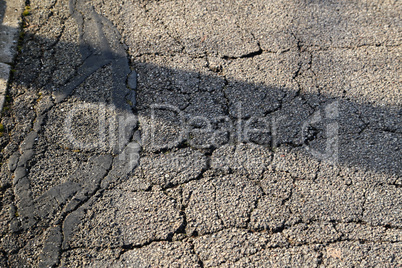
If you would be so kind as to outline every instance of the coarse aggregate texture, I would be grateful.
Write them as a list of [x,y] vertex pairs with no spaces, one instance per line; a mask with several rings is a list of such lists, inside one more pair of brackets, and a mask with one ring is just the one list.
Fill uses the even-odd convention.
[[16,56],[0,127],[0,267],[402,267],[402,152],[401,68],[402,6],[399,1],[276,1],[235,1],[163,0],[159,1],[79,0],[29,0],[29,11],[24,17],[19,52]]

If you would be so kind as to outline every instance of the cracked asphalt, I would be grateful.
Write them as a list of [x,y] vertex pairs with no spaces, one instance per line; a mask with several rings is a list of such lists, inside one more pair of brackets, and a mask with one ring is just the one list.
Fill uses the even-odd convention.
[[1,120],[0,141],[0,267],[402,267],[402,113],[401,104],[402,2],[393,0],[314,1],[274,0],[270,1],[126,0],[29,0],[30,14],[24,14],[22,32]]

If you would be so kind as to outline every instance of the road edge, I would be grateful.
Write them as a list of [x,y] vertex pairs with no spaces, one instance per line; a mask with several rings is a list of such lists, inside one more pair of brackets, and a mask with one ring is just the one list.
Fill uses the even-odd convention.
[[0,98],[0,119],[4,106],[6,100],[7,88],[9,81],[13,63],[17,52],[17,47],[20,31],[21,31],[22,15],[25,8],[25,0],[5,0],[5,9],[3,18],[1,22],[0,29]]

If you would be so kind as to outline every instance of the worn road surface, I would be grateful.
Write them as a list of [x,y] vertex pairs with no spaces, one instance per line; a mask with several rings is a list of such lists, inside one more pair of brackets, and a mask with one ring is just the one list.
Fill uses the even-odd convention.
[[402,69],[402,2],[394,0],[340,0],[334,1],[258,0],[254,1],[144,0],[30,0],[24,16],[24,23],[0,124],[0,267],[402,267],[402,111],[401,107]]

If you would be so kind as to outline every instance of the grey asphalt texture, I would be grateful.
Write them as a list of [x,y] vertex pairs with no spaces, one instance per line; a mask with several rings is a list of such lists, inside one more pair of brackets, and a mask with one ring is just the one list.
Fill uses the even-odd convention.
[[272,1],[124,0],[29,0],[30,14],[25,14],[19,49],[15,62],[1,119],[0,140],[0,267],[402,267],[402,113],[401,104],[402,2],[393,0],[313,1]]

